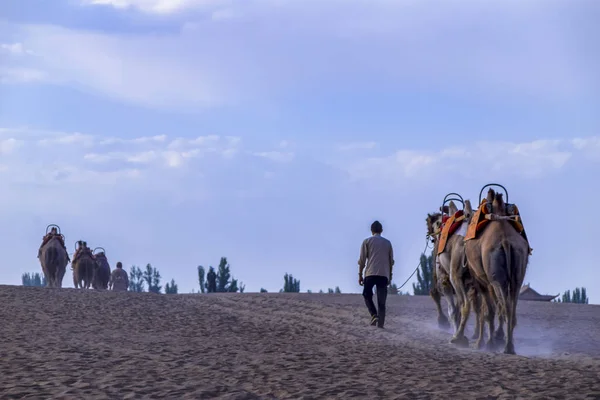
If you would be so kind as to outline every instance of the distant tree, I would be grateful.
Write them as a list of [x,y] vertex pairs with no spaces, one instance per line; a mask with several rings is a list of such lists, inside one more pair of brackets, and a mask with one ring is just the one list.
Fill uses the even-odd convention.
[[284,287],[281,292],[288,293],[299,293],[300,291],[300,281],[296,279],[290,274],[285,273],[284,278]]
[[312,293],[312,290],[309,289],[308,291],[307,289],[307,293],[310,294]]
[[413,283],[413,291],[414,295],[428,295],[431,287],[432,287],[432,280],[434,264],[434,258],[432,250],[432,254],[428,256],[422,253],[420,260],[420,268],[417,272],[417,277],[418,283],[416,284]]
[[207,291],[208,293],[212,293],[217,292],[217,275],[213,267],[211,266],[210,265],[206,278],[206,285]]
[[388,290],[388,293],[394,295],[398,295],[399,293],[399,291],[397,286],[395,283],[391,285]]
[[46,281],[45,276],[39,273],[26,273],[22,274],[22,285],[25,286],[30,286],[45,287],[46,285]]
[[216,278],[216,286],[217,292],[242,292],[245,290],[245,286],[231,275],[231,269],[226,257],[221,257]]
[[336,294],[341,294],[341,290],[340,290],[339,286],[336,286],[335,291]]
[[143,273],[143,277],[148,287],[148,292],[156,293],[160,293],[162,288],[160,284],[161,277],[159,272],[156,268],[152,267],[150,263],[146,265],[146,269]]
[[171,281],[171,282],[166,284],[165,287],[165,294],[177,294],[178,292],[178,287],[173,278]]
[[239,288],[238,285],[238,281],[232,277],[230,282],[228,286],[227,287],[227,292],[234,292],[232,293],[238,292]]
[[328,288],[328,294],[333,294],[334,292],[334,290],[330,288]]
[[197,267],[198,271],[198,279],[200,287],[201,293],[205,293],[205,271],[203,266],[199,266]]
[[324,293],[322,289],[318,291],[320,292],[318,293],[323,294]]
[[562,299],[558,299],[554,302],[565,303],[572,303],[585,304],[589,304],[589,299],[587,296],[586,287],[579,288],[579,287],[574,290],[572,296],[570,290],[565,291],[562,296]]
[[217,276],[217,292],[229,292],[228,288],[230,279],[231,278],[230,267],[227,261],[226,257],[221,257],[218,269]]
[[129,274],[129,291],[136,292],[144,292],[144,278],[142,270],[135,265],[131,267]]
[[260,293],[267,293],[267,290],[263,288],[261,288],[260,291]]

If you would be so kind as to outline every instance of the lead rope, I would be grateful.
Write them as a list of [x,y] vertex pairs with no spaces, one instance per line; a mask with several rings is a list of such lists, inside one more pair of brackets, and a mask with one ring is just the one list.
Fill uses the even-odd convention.
[[[413,276],[417,271],[419,268],[421,263],[419,261],[418,265],[412,273],[400,287],[398,287],[398,290],[402,289],[408,282]],[[426,245],[422,253],[423,255],[430,247],[429,248],[430,242],[430,235],[427,235],[426,238]]]

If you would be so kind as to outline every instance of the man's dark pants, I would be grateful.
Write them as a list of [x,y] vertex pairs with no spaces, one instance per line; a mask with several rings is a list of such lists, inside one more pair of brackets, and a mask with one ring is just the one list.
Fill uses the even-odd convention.
[[[364,283],[363,296],[368,310],[372,317],[377,315],[378,319],[378,326],[383,327],[385,322],[386,302],[387,295],[388,277],[372,275],[364,278]],[[377,309],[375,306],[373,299],[373,287],[377,287]]]

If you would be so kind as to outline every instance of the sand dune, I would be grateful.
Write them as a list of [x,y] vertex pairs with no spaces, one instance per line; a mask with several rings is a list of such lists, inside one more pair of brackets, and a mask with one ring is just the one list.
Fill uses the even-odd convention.
[[596,338],[600,330],[600,306],[523,302],[519,303],[519,325],[516,331],[516,357],[458,348],[448,343],[450,335],[437,329],[432,301],[427,297],[390,296],[386,331],[368,326],[368,317],[360,295],[277,294],[156,295],[147,293],[120,293],[6,286],[0,286],[2,324],[0,388],[2,398],[109,399],[169,398],[174,399],[218,398],[229,399],[321,399],[332,398],[441,399],[600,398],[600,346]]

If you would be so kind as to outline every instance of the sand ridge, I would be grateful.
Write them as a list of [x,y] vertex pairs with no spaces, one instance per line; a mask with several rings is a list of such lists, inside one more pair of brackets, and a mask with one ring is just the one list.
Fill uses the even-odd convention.
[[369,326],[367,313],[361,295],[305,294],[247,294],[166,295],[8,286],[0,286],[3,322],[0,349],[2,370],[0,376],[1,398],[111,399],[136,398],[209,399],[309,399],[346,398],[427,399],[600,398],[600,346],[596,344],[594,333],[600,331],[600,306],[520,302],[518,324],[515,335],[517,356],[459,349],[448,343],[451,334],[436,329],[434,305],[429,296],[389,296],[385,331]]

